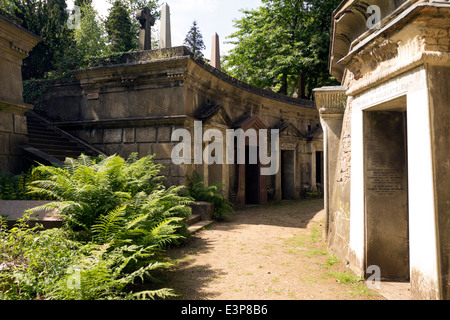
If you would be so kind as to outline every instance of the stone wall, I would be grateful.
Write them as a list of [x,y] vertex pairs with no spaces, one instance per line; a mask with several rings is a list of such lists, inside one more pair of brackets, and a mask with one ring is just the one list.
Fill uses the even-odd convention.
[[[139,60],[142,53],[130,54],[120,63],[73,72],[77,80],[57,81],[49,84],[39,112],[60,128],[87,142],[107,154],[117,154],[125,158],[136,151],[141,157],[156,154],[156,161],[166,167],[162,172],[167,178],[167,185],[184,184],[188,175],[195,171],[203,175],[207,184],[221,182],[225,192],[231,200],[238,198],[239,167],[232,164],[216,165],[198,164],[174,165],[171,160],[172,149],[177,143],[170,142],[174,129],[183,128],[190,130],[193,144],[194,132],[194,121],[203,121],[203,133],[208,129],[218,129],[226,138],[226,129],[235,129],[258,118],[255,129],[281,129],[280,149],[294,151],[292,185],[295,199],[305,193],[303,188],[314,180],[311,176],[311,157],[308,150],[321,151],[317,144],[321,137],[316,137],[315,148],[308,148],[313,133],[320,130],[320,121],[318,113],[312,102],[288,97],[248,85],[226,75],[200,61],[193,59],[188,51],[181,47],[171,49],[174,56],[168,58]],[[281,170],[275,177],[261,178],[262,199],[281,200],[282,177]],[[161,55],[164,51],[149,51],[149,55]],[[186,157],[194,162],[193,154]],[[203,149],[208,145],[204,142]]]
[[0,105],[0,172],[8,172],[19,173],[25,169],[26,165],[26,161],[23,157],[23,154],[19,146],[27,143],[27,130],[26,119],[23,113],[23,110],[13,109],[3,109],[2,111]]
[[441,275],[442,299],[450,300],[450,203],[449,199],[450,181],[449,149],[450,147],[450,92],[449,88],[450,78],[450,67],[438,67],[434,66],[428,68],[428,75],[430,83],[430,95],[432,102],[431,106],[432,138],[432,142],[434,151],[433,164],[436,195],[436,211],[438,212],[437,221],[439,240],[439,255],[441,266]]
[[35,45],[40,41],[40,38],[0,15],[0,73],[1,77],[0,86],[0,172],[6,172],[19,173],[26,168],[26,162],[20,149],[19,146],[27,142],[27,125],[24,113],[33,107],[23,102],[22,91],[23,90],[21,68],[22,62]]
[[351,170],[351,120],[352,110],[351,101],[349,101],[344,115],[340,141],[338,151],[336,155],[336,168],[334,177],[329,177],[333,180],[333,189],[330,196],[329,211],[328,244],[329,250],[335,254],[338,258],[348,262],[351,258],[350,251],[350,196]]

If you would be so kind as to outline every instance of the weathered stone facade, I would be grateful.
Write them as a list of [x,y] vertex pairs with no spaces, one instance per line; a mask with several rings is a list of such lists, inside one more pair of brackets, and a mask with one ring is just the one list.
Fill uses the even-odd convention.
[[[323,147],[319,115],[313,102],[281,95],[245,84],[194,58],[186,48],[178,47],[154,51],[140,52],[123,56],[121,60],[107,65],[74,72],[77,80],[55,82],[49,85],[40,112],[55,125],[108,154],[118,154],[126,158],[135,151],[141,156],[156,154],[156,160],[165,166],[164,174],[169,185],[186,183],[186,177],[196,171],[203,176],[207,184],[222,182],[225,194],[238,206],[248,203],[264,203],[275,200],[300,198],[308,189],[316,189],[316,185],[321,182],[321,155]],[[187,156],[193,164],[175,165],[172,160],[172,150],[179,142],[172,141],[172,133],[179,128],[189,129],[194,143],[194,121],[203,121],[203,133],[209,129],[218,129],[225,139],[227,129],[280,129],[280,160],[284,164],[275,176],[260,176],[261,164],[256,166],[227,164],[194,164],[193,155]],[[209,144],[204,142],[203,149]]]
[[0,172],[20,172],[24,167],[25,163],[19,146],[27,142],[27,125],[25,116],[25,112],[32,109],[32,106],[24,103],[22,95],[22,75],[21,71],[22,61],[40,40],[39,38],[8,19],[0,15],[0,73],[2,76],[2,80],[0,84]]
[[[328,228],[329,248],[342,259],[346,259],[354,270],[367,277],[369,267],[375,265],[381,269],[381,280],[409,281],[413,299],[450,299],[450,293],[450,211],[448,193],[450,189],[449,154],[449,131],[450,9],[450,2],[408,1],[344,1],[333,14],[333,32],[330,56],[330,73],[340,80],[343,87],[333,89],[349,97],[343,105],[345,112],[338,111],[324,98],[333,88],[316,89],[317,108],[342,115],[341,123],[331,123],[329,117],[321,111],[322,122],[335,127],[337,145],[332,145],[325,134],[324,140],[326,176],[325,188]],[[370,17],[365,10],[370,5],[376,5],[382,10],[379,28],[368,29],[367,22]]]

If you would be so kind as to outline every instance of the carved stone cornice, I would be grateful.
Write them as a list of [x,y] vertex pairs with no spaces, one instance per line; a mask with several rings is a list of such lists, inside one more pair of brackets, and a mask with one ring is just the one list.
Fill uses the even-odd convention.
[[341,86],[335,87],[326,87],[318,88],[313,90],[316,102],[316,106],[319,111],[321,118],[332,117],[336,116],[341,117],[344,115],[346,107],[347,99],[346,92],[346,88]]
[[[359,52],[351,58],[347,65],[347,69],[352,72],[355,80],[358,80],[363,75],[374,70],[378,67],[381,62],[387,61],[394,58],[398,55],[398,44],[389,39],[377,39],[372,45]],[[339,62],[345,63],[344,59]]]

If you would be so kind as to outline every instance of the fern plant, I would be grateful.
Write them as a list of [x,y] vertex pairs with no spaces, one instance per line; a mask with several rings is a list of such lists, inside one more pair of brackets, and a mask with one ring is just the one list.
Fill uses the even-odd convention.
[[202,201],[209,202],[214,204],[214,213],[213,218],[218,221],[228,219],[230,218],[230,214],[234,212],[234,210],[231,202],[224,196],[222,191],[223,187],[219,182],[210,186],[205,186],[202,176],[195,171],[192,176],[187,177],[189,182],[186,191],[186,195],[193,198],[196,201]]
[[[161,182],[163,178],[159,173],[161,166],[153,163],[152,157],[139,159],[133,154],[128,160],[116,156],[93,158],[82,155],[79,159],[67,159],[65,166],[59,167],[38,166],[34,169],[43,178],[33,183],[29,192],[50,197],[56,201],[34,209],[34,211],[58,208],[64,218],[64,230],[43,232],[49,242],[42,242],[34,230],[26,229],[25,226],[11,230],[17,232],[7,237],[9,243],[25,237],[27,245],[13,252],[11,260],[16,263],[19,256],[24,258],[22,269],[13,269],[6,279],[15,285],[8,293],[8,297],[22,297],[25,291],[30,299],[41,296],[47,299],[144,299],[164,298],[174,294],[170,289],[155,289],[134,293],[133,289],[136,281],[143,282],[153,280],[152,271],[170,266],[163,257],[163,251],[167,246],[181,242],[187,234],[187,225],[183,222],[191,214],[190,197],[180,196],[183,187],[165,188]],[[77,289],[67,285],[72,276],[65,271],[69,268],[77,268],[80,281]],[[51,263],[60,259],[52,256],[51,251],[57,252],[59,257],[67,257],[63,262],[55,266]],[[42,261],[43,266],[38,274],[34,273],[37,264],[39,267]],[[28,243],[42,243],[41,247],[32,246]],[[64,252],[59,252],[59,243],[68,243],[60,249]],[[1,245],[9,250],[18,246]],[[45,260],[40,256],[41,252],[45,253]],[[58,235],[53,242],[51,235]],[[16,230],[24,230],[23,235]],[[54,274],[48,270],[58,270]],[[77,250],[69,250],[71,246]]]
[[[189,199],[179,196],[180,188],[174,188],[166,189],[162,183],[163,176],[158,175],[162,166],[154,163],[151,156],[139,159],[135,153],[127,159],[116,156],[93,158],[83,155],[76,159],[66,159],[66,166],[60,167],[39,166],[34,169],[47,178],[33,182],[30,188],[31,193],[52,197],[56,201],[34,209],[41,210],[58,209],[64,218],[65,227],[90,240],[103,238],[102,243],[112,237],[123,237],[119,233],[126,229],[126,222],[119,226],[120,222],[142,219],[141,224],[146,223],[146,231],[150,230],[154,223],[159,223],[168,218],[172,219],[170,223],[176,224],[180,230],[185,226],[179,222],[191,214],[188,205]],[[138,235],[140,229],[136,227],[132,234],[129,230],[128,235]],[[145,233],[140,233],[141,238],[145,237]]]

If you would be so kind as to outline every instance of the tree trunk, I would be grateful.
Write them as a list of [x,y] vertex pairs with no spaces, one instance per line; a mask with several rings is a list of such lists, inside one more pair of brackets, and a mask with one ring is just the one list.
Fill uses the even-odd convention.
[[281,87],[279,91],[279,93],[286,95],[287,95],[288,84],[287,81],[287,75],[283,74],[282,77],[282,83]]
[[306,98],[306,87],[304,78],[303,74],[300,74],[298,77],[298,97],[301,98]]

